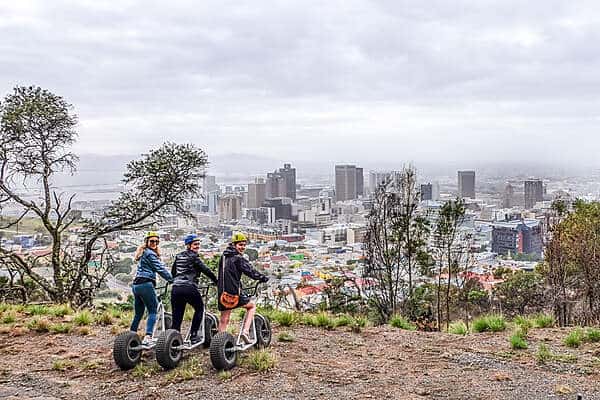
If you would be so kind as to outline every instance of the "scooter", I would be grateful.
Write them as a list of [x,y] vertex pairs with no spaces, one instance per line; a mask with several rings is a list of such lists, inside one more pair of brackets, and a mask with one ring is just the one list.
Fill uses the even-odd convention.
[[[205,308],[204,313],[204,318],[202,319],[198,334],[200,340],[192,345],[191,340],[191,327],[188,331],[184,339],[179,331],[172,329],[168,329],[160,334],[155,350],[156,357],[157,361],[164,369],[168,370],[177,367],[183,355],[183,352],[192,350],[200,346],[207,348],[211,345],[211,341],[218,331],[218,320],[216,316]],[[198,288],[204,300],[206,300],[210,286],[203,286]]]
[[[250,326],[249,337],[251,343],[245,343],[241,338],[243,327],[249,315],[246,313],[241,323],[239,332],[236,339],[228,332],[218,332],[212,339],[210,347],[210,356],[213,367],[218,370],[228,370],[233,368],[236,364],[238,353],[245,351],[253,347],[260,348],[264,348],[270,345],[272,337],[272,332],[270,322],[268,318],[257,313],[255,314]],[[260,282],[257,282],[253,288],[243,288],[248,296],[253,297],[257,295]]]
[[152,349],[157,345],[158,339],[156,340],[157,332],[163,333],[172,326],[172,317],[170,313],[166,312],[163,303],[163,299],[167,296],[168,290],[168,283],[163,286],[155,289],[162,292],[158,297],[157,317],[157,323],[154,328],[152,339],[149,343],[143,344],[141,339],[137,333],[128,330],[117,335],[113,345],[113,357],[116,364],[123,370],[128,370],[134,368],[140,361],[143,350],[144,351]]

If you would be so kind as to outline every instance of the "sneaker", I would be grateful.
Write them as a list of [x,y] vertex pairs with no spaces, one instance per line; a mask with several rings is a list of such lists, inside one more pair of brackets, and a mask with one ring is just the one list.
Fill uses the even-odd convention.
[[241,341],[245,343],[246,344],[251,344],[252,342],[249,337],[247,333],[242,333],[240,336]]
[[201,340],[201,338],[196,334],[192,334],[190,337],[191,346],[192,345],[194,345],[200,342]]
[[144,346],[147,346],[151,344],[152,342],[152,336],[150,335],[146,335],[143,340],[141,344]]

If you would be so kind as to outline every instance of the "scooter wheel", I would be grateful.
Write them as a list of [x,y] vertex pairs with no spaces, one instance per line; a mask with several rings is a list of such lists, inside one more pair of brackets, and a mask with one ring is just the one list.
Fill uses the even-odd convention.
[[141,358],[141,350],[132,350],[132,348],[141,346],[141,340],[137,333],[130,331],[119,333],[115,339],[113,347],[113,357],[116,364],[123,370],[128,370],[134,368],[139,362]]
[[179,363],[183,354],[182,350],[176,348],[183,344],[183,339],[179,331],[172,329],[168,329],[160,334],[155,349],[156,358],[158,363],[165,369],[174,369]]
[[267,317],[257,314],[254,317],[254,322],[256,330],[257,336],[257,340],[255,346],[257,348],[262,348],[269,347],[272,337],[272,331],[269,319]]
[[235,340],[233,336],[227,332],[218,332],[212,339],[210,347],[210,354],[211,362],[215,369],[220,370],[228,370],[233,368],[236,364],[237,356],[237,352],[235,349]]
[[204,339],[203,348],[209,348],[213,337],[218,333],[218,320],[214,315],[210,315],[206,314],[204,318],[205,318],[204,323]]

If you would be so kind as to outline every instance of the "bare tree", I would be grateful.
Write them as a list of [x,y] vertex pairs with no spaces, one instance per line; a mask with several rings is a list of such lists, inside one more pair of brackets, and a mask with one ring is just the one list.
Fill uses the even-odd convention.
[[[68,150],[76,138],[75,126],[78,118],[69,111],[73,108],[64,99],[38,87],[19,87],[0,104],[0,207],[9,202],[17,203],[22,209],[21,215],[0,227],[6,229],[16,225],[27,216],[37,217],[51,238],[51,250],[49,259],[0,247],[0,263],[30,279],[52,301],[69,302],[75,305],[89,304],[114,264],[107,243],[107,238],[120,231],[140,229],[156,224],[163,216],[165,211],[171,210],[190,216],[185,207],[185,198],[200,196],[199,182],[207,162],[206,154],[192,145],[179,145],[168,143],[128,164],[123,181],[127,189],[95,220],[78,221],[79,216],[72,208],[74,194],[68,196],[55,190],[51,183],[55,172],[75,172],[77,157]],[[77,221],[79,225],[80,243],[65,243],[65,236]],[[40,190],[40,198],[32,200],[18,192],[18,184],[25,188]],[[38,272],[38,267],[48,265],[53,273],[49,279]]]

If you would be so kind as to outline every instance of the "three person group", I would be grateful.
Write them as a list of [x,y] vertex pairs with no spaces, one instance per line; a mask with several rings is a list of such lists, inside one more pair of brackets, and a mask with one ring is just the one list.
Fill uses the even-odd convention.
[[[186,250],[176,255],[170,273],[160,259],[159,236],[157,232],[148,232],[142,245],[137,249],[134,257],[138,264],[132,287],[134,298],[134,316],[130,329],[136,333],[145,310],[149,310],[146,325],[146,333],[142,343],[147,345],[151,342],[157,315],[158,302],[155,290],[156,284],[156,273],[172,284],[171,300],[173,320],[172,328],[180,331],[186,305],[190,304],[194,309],[190,333],[190,339],[193,345],[200,340],[199,330],[204,314],[203,300],[198,288],[199,274],[207,276],[218,287],[218,308],[221,313],[218,331],[226,331],[233,308],[244,307],[248,315],[242,329],[241,338],[245,343],[250,343],[249,330],[256,308],[255,304],[241,290],[241,277],[243,273],[256,281],[267,282],[269,278],[255,270],[247,259],[243,257],[248,241],[247,237],[242,233],[234,232],[231,241],[219,260],[218,278],[199,258],[200,238],[193,234],[186,236],[184,240]],[[234,302],[226,301],[231,298],[236,298]]]

